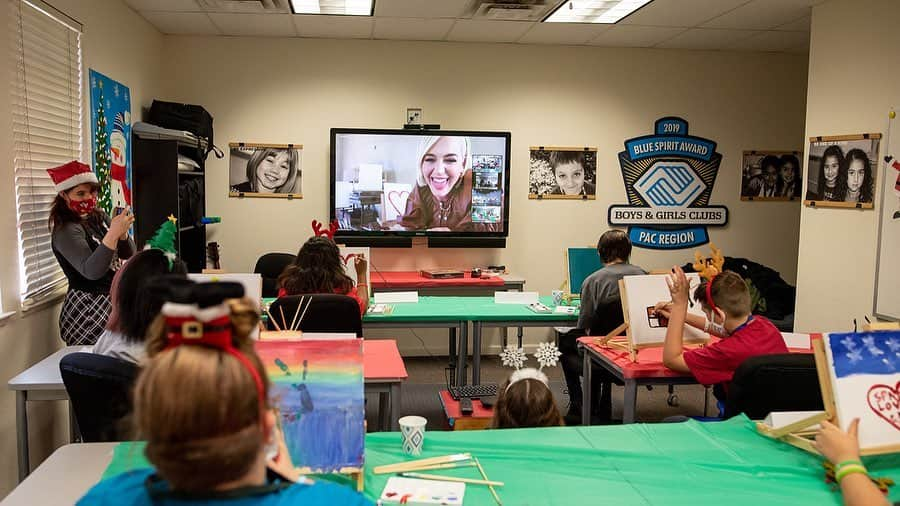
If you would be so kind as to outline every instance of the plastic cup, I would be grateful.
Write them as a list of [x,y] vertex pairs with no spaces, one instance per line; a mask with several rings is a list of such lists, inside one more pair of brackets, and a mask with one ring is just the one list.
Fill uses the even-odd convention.
[[423,417],[419,416],[406,416],[399,419],[402,445],[404,453],[411,455],[420,455],[422,451],[427,420]]
[[552,296],[554,305],[557,306],[561,305],[563,300],[563,291],[561,290],[552,290]]

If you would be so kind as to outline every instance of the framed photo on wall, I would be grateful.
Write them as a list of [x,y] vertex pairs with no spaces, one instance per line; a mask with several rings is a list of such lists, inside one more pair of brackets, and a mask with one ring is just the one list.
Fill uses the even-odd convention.
[[529,199],[569,199],[592,200],[596,198],[597,148],[587,147],[565,147],[542,146],[530,148]]
[[835,207],[872,209],[876,185],[876,176],[879,165],[878,156],[881,134],[876,133],[823,137],[813,137],[809,139],[806,198],[804,202],[807,206],[818,207]]
[[294,144],[230,143],[229,172],[229,197],[238,197],[302,198],[301,183],[302,169],[301,161],[302,145]]
[[799,200],[802,195],[802,166],[800,162],[801,151],[744,151],[742,159],[741,200],[750,201],[782,201]]

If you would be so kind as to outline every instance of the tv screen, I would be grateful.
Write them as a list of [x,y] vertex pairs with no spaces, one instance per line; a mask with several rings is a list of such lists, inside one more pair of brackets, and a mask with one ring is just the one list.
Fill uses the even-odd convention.
[[331,129],[331,189],[332,219],[339,221],[340,235],[508,236],[508,206],[510,134],[506,132],[492,132]]

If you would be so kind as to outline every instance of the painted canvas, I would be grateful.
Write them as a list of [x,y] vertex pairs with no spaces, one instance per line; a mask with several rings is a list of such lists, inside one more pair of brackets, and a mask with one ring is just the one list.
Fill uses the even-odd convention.
[[[636,347],[661,346],[664,342],[668,322],[663,318],[657,317],[652,310],[658,302],[671,300],[671,296],[666,281],[666,274],[626,276],[622,279],[624,290],[622,294],[623,309],[627,321],[630,325],[627,331],[629,336]],[[702,342],[708,340],[708,334],[692,327],[686,325],[684,335],[684,342]],[[701,283],[698,273],[686,273],[690,286],[691,293]],[[691,300],[687,312],[703,316],[700,304]]]
[[826,350],[837,417],[842,429],[846,430],[853,418],[859,418],[859,443],[861,450],[900,446],[900,331],[878,331],[858,333],[832,333],[824,336]]
[[270,400],[279,410],[279,420],[292,461],[304,473],[348,472],[361,468],[364,461],[365,414],[364,409],[362,340],[353,338],[334,340],[305,339],[298,341],[257,341],[255,345],[271,383]]
[[131,185],[132,177],[131,154],[131,116],[130,91],[128,87],[90,68],[90,82],[93,167],[100,184],[98,199],[98,205],[111,216],[115,208],[124,208],[131,205]]
[[371,259],[369,247],[355,247],[339,246],[339,252],[344,265],[345,274],[351,278],[355,285],[359,283],[355,265],[355,258],[362,254],[369,262],[366,272],[365,279],[367,290],[371,291],[370,275]]

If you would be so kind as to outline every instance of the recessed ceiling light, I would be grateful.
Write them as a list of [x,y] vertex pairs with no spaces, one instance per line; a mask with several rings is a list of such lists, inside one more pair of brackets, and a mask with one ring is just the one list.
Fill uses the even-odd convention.
[[543,21],[547,22],[568,23],[597,23],[614,24],[653,0],[568,0],[563,3]]
[[290,0],[291,8],[294,14],[348,15],[353,16],[373,16],[374,12],[374,0]]

